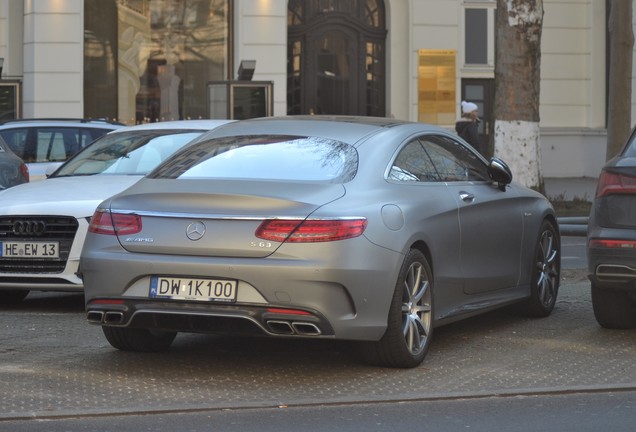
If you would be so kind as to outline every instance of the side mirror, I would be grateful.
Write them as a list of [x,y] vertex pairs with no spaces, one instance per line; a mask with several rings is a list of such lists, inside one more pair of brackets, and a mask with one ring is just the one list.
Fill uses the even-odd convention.
[[489,176],[493,181],[498,183],[499,189],[503,191],[505,190],[505,186],[511,183],[513,177],[510,169],[506,163],[500,159],[496,158],[492,158],[488,167],[488,172]]

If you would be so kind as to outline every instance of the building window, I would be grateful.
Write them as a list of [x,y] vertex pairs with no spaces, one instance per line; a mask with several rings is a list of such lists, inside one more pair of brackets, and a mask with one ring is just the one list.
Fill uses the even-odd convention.
[[466,49],[465,60],[466,64],[487,64],[488,53],[487,38],[488,23],[487,22],[487,9],[466,9],[465,44]]
[[207,82],[228,79],[232,0],[85,0],[85,37],[84,100],[86,117],[116,119],[127,124],[207,117]]
[[467,66],[494,66],[494,44],[495,18],[495,11],[494,7],[472,7],[464,9],[464,64]]

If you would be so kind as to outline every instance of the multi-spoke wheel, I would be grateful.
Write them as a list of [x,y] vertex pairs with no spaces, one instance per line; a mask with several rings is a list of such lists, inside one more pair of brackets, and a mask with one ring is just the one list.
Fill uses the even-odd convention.
[[387,329],[383,337],[377,342],[362,342],[362,353],[366,361],[378,365],[407,368],[418,366],[424,358],[430,344],[433,329],[432,296],[433,281],[431,268],[425,256],[419,250],[411,250],[405,259],[396,285],[388,316]]
[[544,317],[550,315],[556,302],[560,279],[560,238],[557,229],[554,224],[548,221],[544,221],[541,227],[532,264],[531,293],[530,297],[526,302],[526,310],[529,315],[535,317]]

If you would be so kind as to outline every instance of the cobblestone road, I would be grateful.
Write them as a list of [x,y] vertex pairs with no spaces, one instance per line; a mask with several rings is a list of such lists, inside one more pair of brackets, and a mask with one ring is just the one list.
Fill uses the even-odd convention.
[[427,358],[419,368],[404,370],[368,367],[358,361],[348,344],[323,341],[295,341],[254,338],[244,339],[198,335],[180,335],[168,352],[153,354],[125,353],[111,349],[98,328],[85,323],[82,296],[58,294],[32,294],[18,307],[0,309],[0,413],[0,419],[67,416],[71,415],[204,409],[431,398],[614,388],[636,388],[636,331],[607,331],[596,324],[591,307],[589,285],[582,271],[565,270],[556,310],[549,318],[534,320],[516,316],[509,311],[499,311],[437,329]]

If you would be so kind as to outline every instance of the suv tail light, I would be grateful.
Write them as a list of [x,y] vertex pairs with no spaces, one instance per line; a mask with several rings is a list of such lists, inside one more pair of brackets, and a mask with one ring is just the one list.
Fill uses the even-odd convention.
[[367,224],[367,220],[363,218],[355,219],[320,219],[298,220],[272,219],[264,221],[255,232],[256,237],[266,240],[281,242],[307,243],[312,242],[324,242],[342,240],[360,236],[366,228]]
[[107,235],[128,235],[140,232],[142,228],[141,217],[135,214],[113,213],[106,210],[96,210],[92,218],[88,228],[88,232]]
[[601,175],[600,175],[596,192],[596,197],[601,197],[613,194],[636,194],[636,176],[629,175],[606,171],[602,171]]
[[591,239],[589,242],[589,248],[597,248],[620,249],[636,249],[636,241],[628,240],[602,239]]

